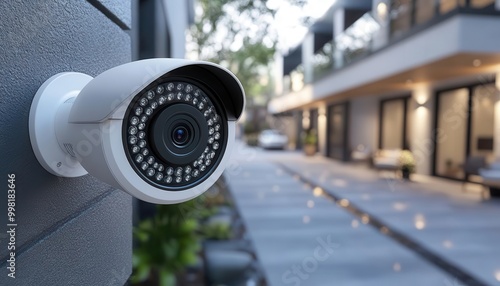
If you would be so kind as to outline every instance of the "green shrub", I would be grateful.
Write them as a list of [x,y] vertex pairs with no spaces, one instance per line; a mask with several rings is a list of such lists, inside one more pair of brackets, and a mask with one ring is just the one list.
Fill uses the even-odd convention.
[[213,222],[215,223],[209,223],[205,225],[202,226],[201,231],[202,234],[204,238],[208,239],[217,240],[226,240],[231,239],[232,235],[231,234],[231,228],[229,224],[227,223],[217,222]]
[[258,134],[249,134],[245,136],[245,140],[247,145],[250,146],[258,146]]
[[157,209],[157,213],[153,218],[143,221],[134,229],[133,233],[137,243],[137,246],[133,254],[133,264],[134,272],[132,278],[132,283],[138,283],[147,281],[156,285],[168,286],[172,286],[176,284],[176,275],[190,265],[194,264],[197,260],[197,254],[200,248],[200,243],[196,233],[198,229],[198,223],[196,219],[192,218],[187,218],[179,209],[179,205],[160,205]]
[[399,159],[399,163],[401,170],[405,170],[411,173],[413,173],[415,170],[415,160],[413,155],[411,151],[407,150],[403,150]]
[[313,129],[311,129],[307,131],[304,137],[303,141],[305,145],[316,145],[318,141],[317,135],[315,130]]

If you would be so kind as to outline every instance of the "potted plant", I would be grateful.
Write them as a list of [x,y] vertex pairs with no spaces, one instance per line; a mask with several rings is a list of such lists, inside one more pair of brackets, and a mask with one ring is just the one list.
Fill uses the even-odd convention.
[[201,227],[201,233],[204,238],[210,240],[227,240],[231,239],[232,235],[231,230],[231,226],[229,223],[225,222],[217,221],[213,221],[215,222],[211,222],[207,223]]
[[317,152],[316,148],[318,140],[316,132],[314,129],[311,129],[307,131],[305,136],[304,139],[304,144],[303,149],[306,155],[308,156],[312,156]]
[[400,169],[402,174],[402,178],[406,180],[410,180],[410,176],[415,170],[415,161],[412,153],[408,150],[403,150],[400,157],[399,161]]

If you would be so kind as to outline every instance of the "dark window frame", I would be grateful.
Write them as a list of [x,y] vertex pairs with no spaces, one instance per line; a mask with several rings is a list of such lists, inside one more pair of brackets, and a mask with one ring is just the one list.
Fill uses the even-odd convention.
[[[326,147],[326,156],[333,159],[340,160],[345,162],[350,160],[349,138],[350,114],[350,101],[344,101],[342,102],[338,102],[328,105],[326,113],[327,118]],[[343,131],[342,154],[341,158],[338,158],[331,155],[332,150],[331,149],[331,142],[330,140],[331,136],[331,132],[330,119],[332,115],[332,110],[338,106],[343,106],[344,110],[343,119]]]
[[[319,132],[319,109],[317,108],[311,108],[309,111],[309,128],[307,129],[311,130],[314,129],[316,133],[317,136]],[[316,140],[316,147],[318,150],[319,146],[319,140]]]
[[467,159],[471,152],[471,143],[472,121],[472,113],[474,92],[474,88],[484,85],[492,84],[496,83],[494,79],[486,79],[485,81],[477,82],[465,85],[457,85],[450,87],[434,90],[434,101],[433,124],[432,138],[433,144],[431,168],[432,174],[433,176],[457,181],[465,182],[469,181],[469,175],[465,173],[463,178],[452,177],[441,175],[437,173],[437,162],[438,144],[437,140],[438,136],[437,132],[439,125],[439,119],[440,97],[443,93],[459,89],[465,88],[468,90],[467,109],[466,113],[467,115],[466,130],[465,145],[465,159]]
[[296,113],[296,125],[297,129],[296,148],[297,150],[302,149],[303,145],[303,138],[304,132],[303,123],[303,111],[299,110],[297,110]]
[[409,105],[411,97],[410,93],[405,95],[382,99],[379,103],[379,117],[378,148],[382,150],[383,132],[383,120],[384,104],[388,102],[403,100],[403,129],[400,147],[403,150],[410,149],[409,142],[407,141],[408,137],[408,127]]
[[[434,15],[428,21],[421,23],[416,23],[416,2],[419,0],[410,0],[410,5],[409,18],[410,25],[408,29],[400,34],[401,35],[394,36],[394,32],[392,28],[393,19],[390,19],[389,24],[391,27],[389,32],[390,36],[390,43],[394,39],[398,40],[398,41],[411,36],[423,30],[457,14],[466,14],[489,15],[499,15],[500,11],[495,9],[495,2],[489,5],[481,8],[477,8],[473,7],[470,0],[465,0],[464,6],[460,6],[459,2],[455,8],[445,13],[441,13],[440,8],[440,1],[436,1]],[[398,4],[396,0],[392,0],[389,4],[389,11],[393,11],[394,7]]]

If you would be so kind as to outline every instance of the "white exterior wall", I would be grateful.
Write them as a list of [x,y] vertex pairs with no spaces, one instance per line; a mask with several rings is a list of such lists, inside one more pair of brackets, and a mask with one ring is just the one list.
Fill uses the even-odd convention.
[[[333,28],[333,39],[334,39],[344,31],[345,15],[345,10],[343,9],[338,9],[334,11]],[[337,49],[335,49],[333,55],[335,67],[341,67],[343,64],[344,57],[341,51]]]
[[184,0],[162,0],[166,15],[170,37],[171,43],[170,41],[171,57],[174,58],[185,58],[186,54],[186,31],[188,27],[188,1]]
[[327,153],[327,106],[324,104],[319,107],[318,108],[318,141],[319,153],[326,157]]
[[275,87],[275,94],[277,95],[281,95],[284,91],[284,79],[283,81],[284,76],[283,72],[284,64],[284,59],[280,52],[276,52],[274,56],[274,62],[273,75],[272,75],[274,80],[273,80]]
[[312,81],[313,77],[313,67],[312,62],[314,55],[314,34],[312,33],[308,33],[305,37],[302,44],[302,62],[304,69],[304,83],[309,83]]
[[411,124],[409,140],[410,148],[412,150],[416,163],[416,172],[420,174],[429,175],[432,173],[432,158],[435,144],[433,143],[439,138],[434,138],[434,117],[434,90],[430,87],[424,86],[413,90],[408,110],[409,114],[409,120]]

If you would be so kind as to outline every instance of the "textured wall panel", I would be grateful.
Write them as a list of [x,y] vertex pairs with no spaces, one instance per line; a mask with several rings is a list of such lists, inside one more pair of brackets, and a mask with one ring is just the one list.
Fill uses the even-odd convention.
[[124,30],[130,29],[132,24],[131,1],[129,0],[87,0],[92,4]]
[[[120,190],[116,190],[88,209],[69,221],[18,257],[16,279],[10,279],[0,285],[119,285],[123,285],[131,274],[132,238],[131,230],[117,236],[117,230],[130,230],[132,213],[131,212],[131,197]],[[6,268],[2,266],[0,282],[6,279]]]
[[[102,236],[92,230],[98,220],[82,219],[82,214],[98,204],[112,216],[118,211],[126,212],[119,222],[107,220],[105,212],[101,214],[102,221],[100,227],[109,229],[102,247],[115,248],[119,253],[130,254],[131,245],[127,243],[116,244],[111,237],[129,237],[131,232],[130,214],[131,204],[106,199],[114,190],[90,176],[73,179],[62,179],[51,175],[39,165],[31,148],[28,132],[28,117],[32,98],[41,84],[52,75],[66,71],[84,72],[94,76],[114,66],[130,61],[130,38],[120,27],[87,1],[1,1],[0,8],[0,130],[3,134],[0,138],[1,176],[6,187],[7,173],[15,173],[17,178],[17,198],[16,219],[18,224],[17,235],[17,245],[21,250],[25,261],[37,256],[37,251],[42,251],[45,239],[57,232],[61,240],[51,245],[59,245],[62,258],[65,250],[72,247],[73,241],[66,240],[66,224],[70,222],[79,230],[83,240],[93,241]],[[7,198],[0,195],[0,264],[3,273],[7,253],[5,236],[6,224],[5,214]],[[88,253],[82,248],[77,260],[67,262],[67,267],[72,267],[71,263],[94,263],[96,267],[111,270],[95,252]],[[130,1],[105,1],[118,12],[130,10]],[[18,267],[20,277],[36,270],[35,265],[24,263],[26,268]],[[95,275],[86,270],[71,273],[80,281]],[[120,256],[117,261],[130,270],[130,257]],[[61,279],[67,274],[63,263],[57,274]],[[52,267],[46,263],[38,265],[41,270]],[[0,275],[0,285],[11,285],[4,283],[5,275]]]

